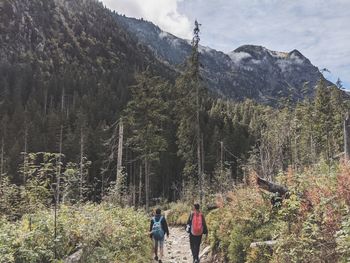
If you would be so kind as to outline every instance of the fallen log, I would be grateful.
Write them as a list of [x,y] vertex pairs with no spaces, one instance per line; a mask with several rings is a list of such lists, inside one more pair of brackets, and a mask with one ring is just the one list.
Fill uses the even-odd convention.
[[253,242],[250,244],[251,249],[252,248],[264,246],[268,246],[271,247],[277,244],[277,241],[275,240],[269,240],[269,241]]
[[211,247],[210,246],[206,246],[208,247],[204,248],[202,252],[200,253],[199,257],[201,260],[204,256],[208,255],[211,250]]
[[219,206],[215,204],[208,204],[207,207],[207,211],[211,211],[216,209],[220,207]]
[[273,193],[278,193],[279,196],[284,196],[290,191],[286,187],[272,182],[268,181],[257,176],[257,182],[258,186],[265,190],[270,192]]
[[78,250],[63,260],[64,263],[76,263],[80,262],[80,258],[81,260],[83,250],[81,249]]

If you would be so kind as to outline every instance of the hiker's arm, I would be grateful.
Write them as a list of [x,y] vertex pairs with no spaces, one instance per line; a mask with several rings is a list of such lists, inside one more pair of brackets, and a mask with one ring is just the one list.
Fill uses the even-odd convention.
[[168,237],[169,235],[169,230],[167,222],[165,218],[163,220],[163,227],[164,231],[167,235]]
[[192,212],[191,212],[188,218],[187,223],[189,225],[191,225],[191,218]]
[[203,225],[203,234],[207,235],[208,234],[208,230],[204,215],[202,215]]
[[150,235],[151,239],[152,237],[152,232],[153,224],[153,220],[151,220],[150,227],[150,231],[149,229]]

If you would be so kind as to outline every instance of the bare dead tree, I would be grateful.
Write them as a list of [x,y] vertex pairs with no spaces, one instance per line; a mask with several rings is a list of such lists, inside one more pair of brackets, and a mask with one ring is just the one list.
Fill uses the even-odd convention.
[[347,112],[345,116],[343,124],[344,134],[344,155],[346,160],[349,160],[350,154],[350,137],[349,139],[350,133],[350,121],[349,112]]

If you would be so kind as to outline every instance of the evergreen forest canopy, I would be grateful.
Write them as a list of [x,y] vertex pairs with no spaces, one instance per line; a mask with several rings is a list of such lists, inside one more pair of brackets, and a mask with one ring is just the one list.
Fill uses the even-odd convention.
[[[127,189],[129,203],[143,205],[150,199],[161,197],[168,200],[176,200],[184,193],[186,186],[196,184],[201,174],[208,183],[217,182],[224,170],[235,183],[242,181],[246,167],[252,167],[263,177],[272,179],[275,174],[291,165],[300,168],[313,164],[321,158],[330,163],[343,150],[342,119],[349,106],[338,86],[329,87],[324,78],[319,79],[314,97],[295,104],[283,99],[276,109],[250,100],[235,102],[211,96],[195,67],[199,67],[200,56],[196,47],[183,74],[176,74],[160,65],[143,46],[137,45],[115,22],[111,13],[100,4],[93,1],[80,2],[38,1],[21,2],[8,0],[1,3],[1,51],[2,57],[0,65],[1,123],[1,176],[19,185],[27,184],[27,178],[37,173],[43,162],[50,163],[60,173],[50,175],[49,180],[63,185],[72,180],[78,180],[82,189],[73,199],[100,201],[117,176],[118,123],[121,119],[124,123],[123,184]],[[72,166],[74,171],[71,179],[66,174]],[[55,155],[43,161],[45,153]],[[34,15],[22,16],[25,9]],[[196,148],[201,143],[199,156]],[[36,167],[33,171],[29,169],[30,164]],[[193,61],[193,54],[197,54],[197,60]]]

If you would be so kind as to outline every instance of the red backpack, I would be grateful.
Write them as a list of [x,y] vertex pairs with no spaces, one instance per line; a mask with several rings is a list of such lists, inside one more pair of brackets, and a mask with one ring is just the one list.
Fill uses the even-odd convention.
[[194,212],[193,214],[192,212],[192,221],[191,232],[193,236],[201,236],[203,233],[203,224],[202,219],[203,221],[202,213],[198,212]]

